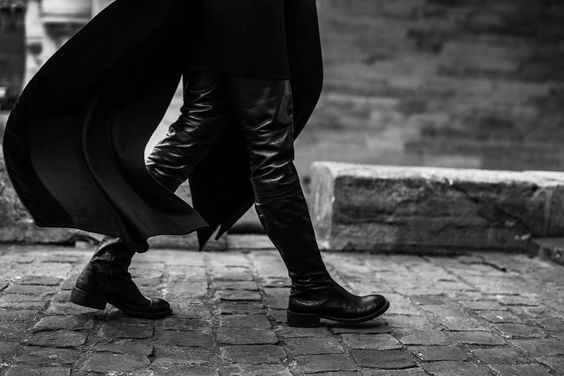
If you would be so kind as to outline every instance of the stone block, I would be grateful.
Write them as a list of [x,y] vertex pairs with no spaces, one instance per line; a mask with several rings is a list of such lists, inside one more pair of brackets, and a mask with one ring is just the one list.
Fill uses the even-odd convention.
[[317,162],[312,165],[312,217],[320,245],[325,250],[351,250],[413,252],[419,251],[494,250],[525,252],[531,237],[556,237],[564,233],[564,173],[534,172],[488,171],[484,170],[362,165],[328,162]]
[[533,239],[529,244],[529,254],[536,256],[548,261],[556,263],[560,265],[564,266],[564,236],[559,238],[545,238]]

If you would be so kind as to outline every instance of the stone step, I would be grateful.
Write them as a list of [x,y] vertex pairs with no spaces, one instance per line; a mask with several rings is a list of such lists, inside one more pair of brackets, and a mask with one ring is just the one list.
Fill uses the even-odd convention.
[[558,238],[546,238],[532,239],[529,245],[529,252],[531,256],[538,257],[545,260],[564,266],[564,237]]
[[317,162],[312,165],[312,218],[321,248],[325,250],[357,250],[383,252],[445,252],[475,250],[496,250],[526,253],[531,237],[555,237],[564,236],[564,173],[533,171],[518,172],[458,169],[361,165],[330,162]]

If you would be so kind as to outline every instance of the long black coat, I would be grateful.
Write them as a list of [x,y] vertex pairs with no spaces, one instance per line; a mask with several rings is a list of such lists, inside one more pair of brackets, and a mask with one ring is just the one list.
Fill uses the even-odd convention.
[[[197,230],[201,248],[219,226],[218,236],[228,230],[253,202],[247,153],[242,132],[236,124],[227,127],[213,149],[197,167],[190,179],[194,209],[153,181],[144,167],[144,147],[164,115],[177,87],[186,61],[190,61],[190,49],[185,47],[198,30],[187,31],[186,17],[190,15],[187,0],[117,0],[80,31],[52,57],[26,87],[9,118],[5,132],[3,145],[7,169],[20,198],[39,226],[77,228],[92,232],[118,236],[139,252],[147,251],[147,237],[164,234],[184,234]],[[322,63],[315,0],[293,0],[296,11],[293,19],[288,20],[287,41],[294,98],[296,135],[302,130],[318,100],[322,83]]]

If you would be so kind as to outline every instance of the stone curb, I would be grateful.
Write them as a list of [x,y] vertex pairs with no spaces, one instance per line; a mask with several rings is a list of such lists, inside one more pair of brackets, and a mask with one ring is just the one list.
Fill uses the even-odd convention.
[[529,254],[534,257],[539,257],[544,260],[552,262],[556,264],[564,266],[564,238],[543,238],[539,239],[534,239],[530,242],[529,247]]
[[556,237],[564,235],[564,174],[555,172],[531,171],[520,172],[438,168],[379,166],[360,165],[331,162],[317,162],[312,165],[312,216],[320,245],[325,250],[357,250],[383,252],[444,252],[474,250],[496,250],[518,252],[526,252],[531,237]]

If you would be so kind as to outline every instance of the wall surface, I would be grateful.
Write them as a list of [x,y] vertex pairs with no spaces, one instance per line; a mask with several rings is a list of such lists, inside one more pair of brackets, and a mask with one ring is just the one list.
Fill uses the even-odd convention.
[[564,2],[553,0],[322,0],[318,2],[324,48],[326,76],[325,94],[313,120],[300,143],[298,157],[306,167],[312,160],[337,160],[368,163],[501,169],[564,169],[564,154],[561,147],[564,135]]

